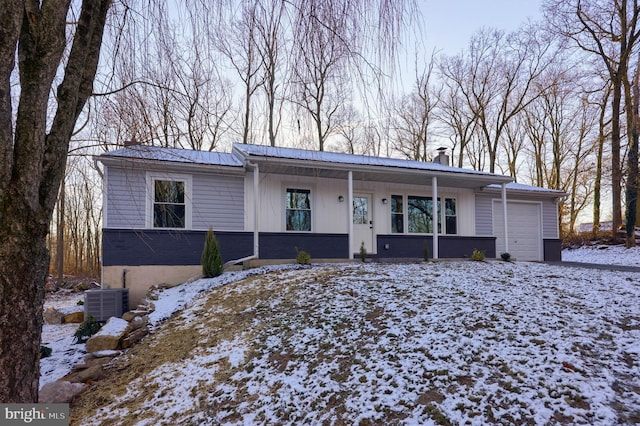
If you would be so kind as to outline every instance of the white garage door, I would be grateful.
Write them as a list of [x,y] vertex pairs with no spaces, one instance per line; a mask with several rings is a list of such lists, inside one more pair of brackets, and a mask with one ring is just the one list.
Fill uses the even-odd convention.
[[[507,202],[508,226],[508,251],[512,257],[518,260],[535,261],[542,260],[541,204],[535,203],[513,202]],[[493,206],[493,228],[496,239],[496,255],[499,257],[501,253],[506,252],[505,246],[503,216],[503,207],[501,201],[494,201]]]

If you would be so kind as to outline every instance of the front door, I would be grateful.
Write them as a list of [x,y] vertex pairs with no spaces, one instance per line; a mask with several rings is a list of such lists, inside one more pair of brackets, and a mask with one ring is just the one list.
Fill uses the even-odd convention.
[[353,235],[354,235],[352,251],[354,253],[360,253],[360,249],[363,243],[368,254],[374,254],[374,241],[373,234],[374,235],[372,211],[371,206],[371,194],[354,194],[353,201]]

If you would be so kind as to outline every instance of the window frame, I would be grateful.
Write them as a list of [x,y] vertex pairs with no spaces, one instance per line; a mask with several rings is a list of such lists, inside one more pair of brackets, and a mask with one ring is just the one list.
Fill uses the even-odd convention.
[[[432,232],[410,232],[409,227],[410,214],[409,209],[409,197],[424,199],[434,201],[431,195],[406,194],[391,194],[390,213],[390,227],[391,234],[398,235],[433,235],[433,229]],[[456,196],[438,196],[438,219],[437,223],[438,229],[438,235],[458,235],[459,224],[458,221],[458,202]],[[404,229],[401,233],[393,230],[394,216],[403,216],[402,223]],[[393,209],[394,203],[393,197],[401,197],[402,213],[395,213]],[[453,200],[455,208],[455,214],[448,216],[446,209],[446,204],[448,200]],[[448,233],[447,218],[455,218],[455,232]],[[432,219],[431,228],[433,228],[433,221]]]
[[[147,196],[145,222],[147,229],[164,230],[192,230],[192,176],[183,174],[147,172],[146,177],[146,192]],[[155,184],[157,181],[178,182],[182,182],[184,186],[184,196],[185,216],[184,227],[159,227],[155,226],[155,207],[156,203],[155,196]]]
[[[313,188],[307,186],[293,185],[285,185],[283,193],[283,201],[282,205],[284,206],[283,225],[284,232],[291,232],[312,233],[314,230],[314,224],[313,222],[314,218],[313,209],[314,204],[313,197]],[[303,230],[287,229],[288,223],[288,211],[309,211],[309,230]],[[308,193],[309,209],[292,209],[287,206],[287,197],[290,191],[296,191],[300,193]]]
[[[404,201],[406,196],[397,194],[392,194],[390,197],[391,201],[390,205],[391,225],[391,234],[405,234],[406,225],[405,222],[405,209]],[[398,231],[394,231],[394,224],[400,224],[402,228]],[[400,206],[400,211],[394,211],[394,206]],[[401,221],[397,221],[397,217],[400,217]]]

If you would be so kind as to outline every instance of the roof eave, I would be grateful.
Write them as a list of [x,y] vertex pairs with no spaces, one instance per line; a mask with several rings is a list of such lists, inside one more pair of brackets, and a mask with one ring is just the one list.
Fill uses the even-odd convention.
[[245,168],[243,164],[234,165],[214,164],[190,162],[140,158],[136,157],[120,156],[110,156],[100,155],[93,158],[107,166],[118,166],[123,167],[128,163],[152,166],[162,164],[167,164],[175,168],[185,168],[190,170],[203,171],[209,171],[213,170],[222,171],[229,174],[234,174],[243,175]]
[[348,172],[361,172],[385,174],[398,174],[428,177],[451,178],[466,178],[477,181],[477,184],[470,187],[475,188],[479,188],[493,183],[498,184],[514,182],[512,177],[486,173],[474,172],[468,172],[463,169],[450,168],[452,170],[435,170],[408,168],[393,166],[330,162],[314,160],[305,160],[243,153],[245,159],[262,165],[276,164],[282,166],[313,169],[323,169]]

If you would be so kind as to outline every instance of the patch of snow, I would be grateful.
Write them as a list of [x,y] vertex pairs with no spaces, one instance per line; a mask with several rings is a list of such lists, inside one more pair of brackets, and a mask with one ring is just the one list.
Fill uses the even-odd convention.
[[106,323],[106,324],[102,326],[95,336],[120,336],[128,326],[130,324],[125,320],[121,318],[114,317],[110,317]]
[[598,245],[596,246],[588,246],[571,249],[564,249],[562,252],[562,260],[565,261],[600,264],[620,265],[625,266],[635,266],[640,267],[640,247],[627,248],[621,245],[610,246],[608,245]]

